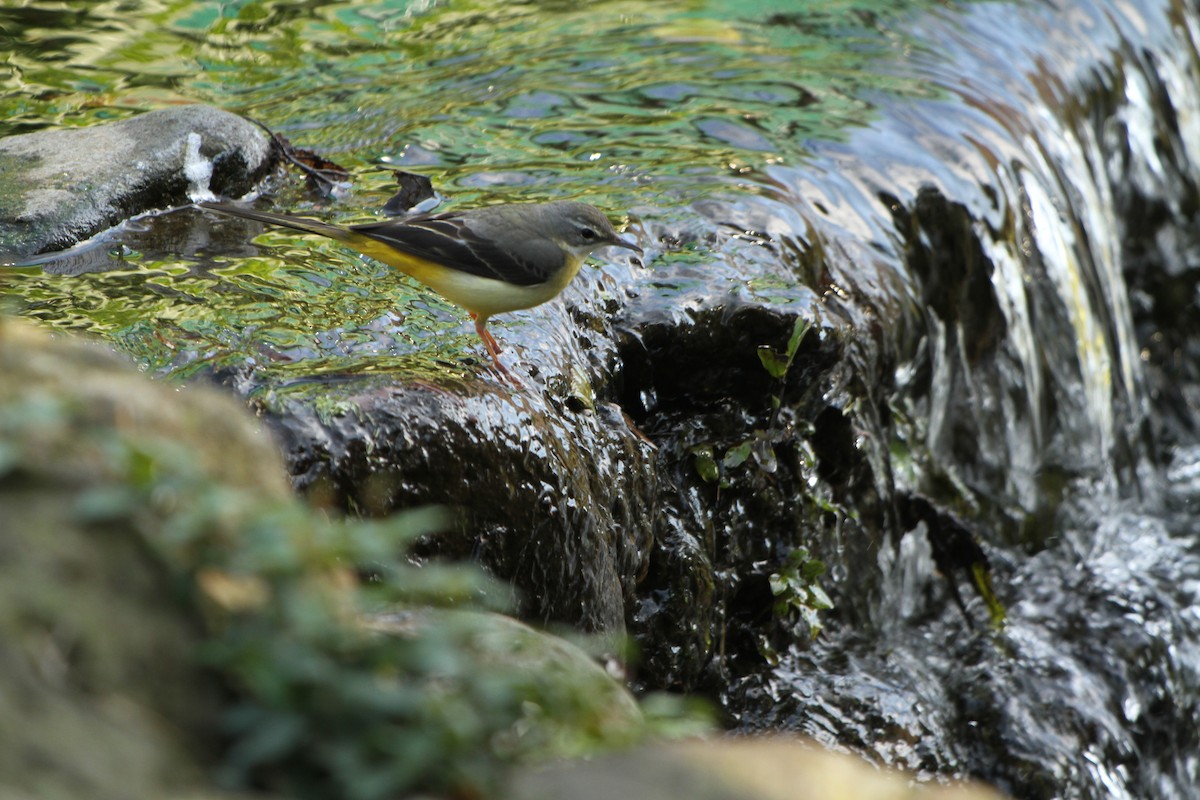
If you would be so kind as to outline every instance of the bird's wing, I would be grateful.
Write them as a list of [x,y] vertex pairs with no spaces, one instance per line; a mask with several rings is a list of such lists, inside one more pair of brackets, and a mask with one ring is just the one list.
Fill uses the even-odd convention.
[[548,239],[526,235],[519,230],[497,229],[492,225],[475,224],[485,232],[476,231],[470,219],[454,212],[351,226],[352,230],[407,254],[474,275],[528,287],[545,282],[565,265],[566,255],[560,247]]

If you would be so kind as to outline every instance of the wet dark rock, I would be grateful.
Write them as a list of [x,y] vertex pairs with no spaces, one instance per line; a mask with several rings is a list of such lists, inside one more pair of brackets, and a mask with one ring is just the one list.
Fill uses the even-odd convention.
[[[361,533],[304,506],[289,487],[275,442],[237,399],[205,387],[171,387],[149,380],[125,360],[92,341],[54,335],[23,322],[0,316],[0,797],[75,798],[234,798],[211,788],[236,782],[242,751],[267,725],[245,734],[233,720],[278,709],[287,727],[333,728],[346,752],[368,753],[373,744],[352,741],[366,715],[323,695],[314,674],[336,674],[335,689],[361,691],[374,704],[388,697],[405,745],[389,739],[384,756],[360,758],[350,778],[395,769],[395,758],[438,750],[466,780],[484,781],[483,759],[511,758],[512,743],[485,742],[504,756],[482,754],[483,746],[447,751],[447,742],[484,723],[495,738],[525,736],[536,739],[540,759],[639,741],[648,728],[638,705],[624,686],[580,647],[495,612],[370,604],[371,614],[343,558],[356,559],[340,541]],[[447,698],[416,715],[388,694],[389,682],[427,681],[418,691]],[[260,772],[281,786],[296,769],[294,740],[271,749]],[[384,637],[411,644],[412,661],[402,647],[366,658],[355,645]],[[363,780],[353,790],[336,783],[330,797],[378,795],[377,784]],[[324,556],[296,570],[293,547],[302,554],[327,549]],[[296,796],[255,782],[257,797]],[[250,650],[236,660],[224,655],[247,639]],[[463,722],[459,708],[495,721]],[[440,584],[452,592],[470,576],[461,575]],[[251,680],[238,671],[244,658],[253,663]],[[282,627],[281,647],[263,641]],[[271,699],[256,704],[259,681]],[[295,568],[295,585],[277,579]],[[260,534],[278,523],[283,536]],[[246,621],[261,612],[263,628]],[[299,695],[322,695],[311,705]]]
[[[659,445],[657,467],[667,477],[661,502],[672,524],[659,528],[650,573],[639,589],[638,630],[644,648],[643,678],[685,688],[695,685],[707,664],[723,670],[722,659],[755,657],[755,639],[765,629],[780,642],[793,634],[784,622],[772,618],[773,597],[746,588],[763,586],[795,546],[806,545],[821,551],[837,520],[826,505],[852,499],[868,510],[874,477],[836,407],[852,398],[844,386],[854,378],[846,341],[857,334],[833,314],[817,316],[816,306],[719,296],[676,298],[687,317],[681,320],[661,313],[654,299],[632,301],[622,319],[624,364],[623,401],[640,427]],[[808,327],[791,367],[782,379],[773,378],[759,362],[758,347],[784,348],[797,323]],[[863,555],[873,546],[872,521],[863,513],[864,527],[845,537],[848,546]],[[655,276],[668,285],[673,277],[665,270]],[[703,460],[711,458],[715,472],[706,472]],[[703,283],[706,292],[721,284]]]
[[395,170],[394,175],[400,188],[385,204],[382,209],[383,213],[393,217],[410,213],[430,211],[439,200],[430,180],[427,176],[407,171]]
[[659,489],[648,444],[639,438],[619,411],[604,407],[572,409],[551,404],[547,397],[495,382],[455,392],[423,385],[398,385],[388,382],[341,396],[346,413],[323,414],[313,402],[291,400],[270,416],[285,443],[296,485],[315,501],[374,515],[416,505],[442,503],[459,511],[458,535],[440,536],[421,549],[422,556],[477,560],[520,588],[526,617],[571,624],[585,630],[620,631],[639,576],[646,571]]
[[49,130],[4,138],[0,143],[0,263],[18,261],[40,253],[67,248],[126,219],[151,211],[181,206],[212,193],[237,197],[249,192],[275,164],[269,138],[259,127],[239,116],[209,106],[193,105],[154,111],[118,122],[85,128]]
[[202,783],[202,764],[212,740],[219,688],[192,656],[204,636],[198,617],[178,600],[171,573],[142,537],[160,533],[159,519],[145,509],[129,518],[116,516],[112,502],[128,477],[125,463],[114,463],[113,437],[127,437],[149,447],[187,441],[191,462],[244,487],[253,487],[264,500],[290,497],[282,472],[261,468],[279,460],[271,440],[229,397],[197,388],[179,391],[150,383],[124,360],[91,343],[53,337],[22,323],[0,318],[0,764],[0,796],[50,798],[176,796]]

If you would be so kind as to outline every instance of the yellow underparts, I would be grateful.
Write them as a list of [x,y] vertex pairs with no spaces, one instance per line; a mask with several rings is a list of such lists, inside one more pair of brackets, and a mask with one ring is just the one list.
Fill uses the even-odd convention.
[[564,267],[546,282],[527,286],[521,286],[464,272],[398,251],[377,240],[361,235],[352,234],[345,242],[359,251],[412,277],[436,291],[448,300],[475,314],[483,320],[493,315],[537,306],[555,297],[566,287],[579,271],[584,259],[568,255]]

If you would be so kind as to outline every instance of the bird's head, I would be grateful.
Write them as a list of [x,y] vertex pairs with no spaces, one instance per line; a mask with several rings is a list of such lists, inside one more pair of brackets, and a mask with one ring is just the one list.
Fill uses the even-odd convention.
[[603,213],[598,208],[582,203],[571,201],[559,201],[546,204],[542,207],[546,226],[552,237],[558,244],[578,258],[584,258],[593,251],[608,246],[623,247],[642,255],[643,250],[638,246],[623,239]]

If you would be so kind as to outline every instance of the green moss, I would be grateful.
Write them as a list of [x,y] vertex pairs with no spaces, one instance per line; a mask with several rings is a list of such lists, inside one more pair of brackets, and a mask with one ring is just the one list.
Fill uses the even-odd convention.
[[[409,542],[446,524],[440,509],[419,509],[376,521],[334,519],[313,511],[287,492],[278,458],[230,398],[202,390],[179,391],[147,381],[108,353],[0,321],[0,660],[0,697],[31,696],[65,709],[48,723],[23,725],[29,707],[0,707],[0,775],[21,774],[28,753],[44,753],[50,780],[66,786],[58,796],[109,796],[122,782],[148,797],[209,774],[226,789],[264,789],[293,798],[393,798],[417,790],[476,796],[497,792],[511,763],[620,745],[694,717],[676,714],[648,725],[623,689],[586,658],[567,656],[567,644],[486,612],[508,608],[512,592],[469,567],[411,564],[404,555]],[[167,729],[148,724],[107,738],[96,718],[85,702],[107,709],[116,696],[141,717],[169,719]],[[51,681],[34,659],[49,654],[67,678]],[[81,737],[59,735],[78,728],[100,743],[94,758]],[[74,766],[91,769],[74,787],[63,776]],[[46,781],[32,778],[16,784],[25,791]]]

